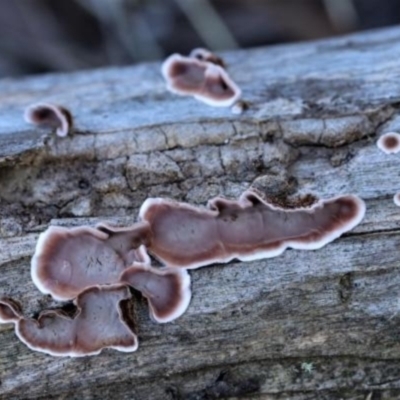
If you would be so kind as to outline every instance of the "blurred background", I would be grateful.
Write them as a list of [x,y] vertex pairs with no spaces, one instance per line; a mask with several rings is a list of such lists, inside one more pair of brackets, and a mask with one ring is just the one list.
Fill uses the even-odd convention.
[[59,71],[69,71],[114,65],[126,65],[144,61],[161,59],[173,52],[187,53],[194,47],[206,47],[212,50],[220,50],[251,47],[286,42],[302,41],[397,24],[400,22],[400,0],[0,0],[0,77],[14,76]]

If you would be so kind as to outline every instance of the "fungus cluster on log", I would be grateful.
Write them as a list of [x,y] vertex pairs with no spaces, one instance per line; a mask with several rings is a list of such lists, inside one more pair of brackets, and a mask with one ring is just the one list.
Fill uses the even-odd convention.
[[[59,301],[73,301],[73,313],[63,308],[42,311],[36,319],[25,318],[17,301],[9,298],[0,298],[0,323],[14,323],[17,337],[31,349],[58,356],[80,356],[99,354],[105,347],[127,352],[136,350],[138,346],[131,288],[140,292],[147,300],[151,320],[160,323],[170,322],[181,316],[188,308],[191,298],[190,277],[188,270],[202,267],[215,263],[226,263],[234,259],[247,261],[278,256],[287,248],[314,250],[322,247],[359,224],[365,213],[365,203],[355,195],[346,195],[319,201],[307,208],[286,209],[274,206],[249,189],[236,201],[218,197],[209,201],[206,208],[161,198],[149,198],[143,204],[139,213],[139,221],[129,227],[116,227],[103,223],[93,227],[50,227],[40,235],[31,264],[31,277],[37,289]],[[218,106],[234,106],[232,112],[241,113],[247,106],[245,102],[239,100],[242,92],[227,74],[223,60],[205,49],[194,49],[187,58],[176,53],[163,62],[162,71],[170,91],[184,95],[191,95],[207,104]],[[58,136],[66,136],[72,130],[73,120],[70,112],[62,107],[47,103],[40,103],[27,108],[24,119],[41,127],[55,128]],[[385,146],[394,149],[400,144],[400,134],[395,145],[392,138],[381,138]],[[153,267],[148,252],[164,265],[160,267]]]
[[[363,218],[365,211],[364,202],[356,196],[348,195],[320,201],[308,208],[286,209],[274,207],[253,191],[246,191],[236,202],[218,197],[210,200],[206,209],[162,198],[147,199],[141,207],[138,222],[129,227],[119,228],[102,223],[94,227],[80,227],[74,228],[50,227],[40,235],[31,264],[31,276],[38,289],[58,300],[73,300],[74,310],[72,314],[62,309],[42,311],[37,319],[25,318],[19,306],[13,299],[5,298],[0,300],[0,323],[14,323],[17,336],[31,349],[59,356],[78,356],[98,354],[103,348],[111,348],[122,351],[135,351],[138,347],[135,322],[131,306],[133,301],[129,288],[140,291],[148,301],[150,317],[156,322],[163,323],[173,321],[185,312],[191,300],[190,277],[187,270],[201,267],[216,263],[225,263],[235,258],[245,261],[280,255],[286,248],[307,249],[318,249],[355,227]],[[165,265],[162,267],[153,267],[147,251]]]

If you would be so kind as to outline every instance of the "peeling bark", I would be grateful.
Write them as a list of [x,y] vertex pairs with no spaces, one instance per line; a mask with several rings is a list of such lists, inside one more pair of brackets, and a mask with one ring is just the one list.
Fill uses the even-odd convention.
[[[400,313],[398,260],[400,212],[391,199],[398,190],[399,157],[384,155],[376,146],[376,140],[384,132],[400,130],[400,28],[396,28],[322,41],[236,52],[225,55],[230,75],[240,86],[251,108],[240,116],[167,93],[157,64],[0,81],[0,271],[0,294],[21,300],[28,316],[56,303],[36,290],[30,278],[30,261],[38,235],[49,225],[75,226],[106,221],[115,224],[130,224],[136,220],[139,206],[149,196],[166,197],[201,205],[216,194],[236,198],[251,185],[276,200],[311,194],[324,198],[347,193],[357,194],[367,202],[367,216],[355,230],[319,251],[288,251],[276,258],[248,263],[234,262],[191,271],[193,299],[187,312],[172,324],[158,325],[149,320],[145,299],[137,298],[140,350],[131,354],[119,354],[110,350],[90,359],[59,359],[32,352],[15,339],[12,326],[0,326],[0,399],[47,398],[188,399],[244,398],[276,400],[337,399],[388,399],[400,398],[400,342],[399,329]],[[24,107],[40,100],[66,105],[74,115],[77,131],[66,139],[30,127],[21,119]]]

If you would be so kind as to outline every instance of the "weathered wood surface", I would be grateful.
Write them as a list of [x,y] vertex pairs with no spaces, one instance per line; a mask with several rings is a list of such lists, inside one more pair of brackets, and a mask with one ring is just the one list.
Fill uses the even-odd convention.
[[[400,129],[400,27],[331,40],[243,51],[225,55],[231,72],[252,108],[240,117],[166,92],[157,64],[42,77],[0,81],[0,294],[18,298],[29,315],[55,303],[38,293],[30,279],[30,261],[38,234],[51,223],[69,226],[103,220],[125,224],[136,220],[138,207],[147,196],[164,196],[199,204],[218,194],[234,198],[252,184],[270,195],[313,193],[324,198],[345,193],[359,194],[367,203],[367,217],[353,232],[318,251],[288,251],[276,258],[249,263],[234,262],[191,271],[193,298],[188,311],[174,323],[159,325],[150,321],[143,298],[137,304],[140,346],[136,353],[124,354],[109,350],[96,357],[76,359],[56,358],[33,352],[18,341],[10,325],[0,326],[0,399],[46,398],[81,399],[196,399],[235,398],[304,400],[309,399],[400,399],[400,229],[400,209],[392,203],[392,196],[400,187],[400,156],[388,156],[376,149],[376,138],[385,131]],[[77,134],[64,140],[27,126],[20,117],[25,106],[42,99],[67,105],[76,117]]]

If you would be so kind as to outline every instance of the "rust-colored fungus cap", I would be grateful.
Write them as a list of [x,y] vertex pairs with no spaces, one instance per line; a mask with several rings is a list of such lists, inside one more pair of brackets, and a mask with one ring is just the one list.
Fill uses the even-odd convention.
[[124,269],[131,266],[133,262],[149,264],[150,260],[145,249],[141,244],[148,228],[146,223],[139,223],[129,228],[114,228],[103,224],[96,229],[88,227],[67,228],[51,226],[40,235],[31,264],[31,274],[33,282],[42,293],[51,294],[56,300],[67,300],[75,298],[83,289],[94,285],[116,283]]
[[61,137],[65,137],[71,132],[73,125],[73,118],[71,113],[64,107],[48,103],[39,103],[28,107],[25,111],[24,116],[25,121],[42,127],[56,129],[56,134]]
[[128,286],[122,285],[101,286],[90,287],[80,294],[74,302],[76,309],[76,314],[72,317],[60,309],[42,311],[37,320],[23,317],[16,313],[12,302],[2,301],[0,307],[2,314],[10,315],[15,314],[14,318],[1,322],[13,322],[15,326],[15,331],[20,340],[33,350],[56,356],[66,356],[75,357],[99,354],[105,348],[110,348],[125,352],[134,352],[138,347],[138,341],[134,329],[133,317],[130,313],[128,304],[131,296]]
[[239,99],[241,95],[241,90],[233,81],[222,67],[205,61],[201,61],[195,58],[182,56],[178,54],[173,54],[165,60],[162,66],[162,73],[167,83],[167,87],[171,92],[182,95],[192,95],[198,100],[212,106],[223,107],[229,107]]
[[378,148],[382,151],[387,154],[395,154],[399,152],[400,150],[400,134],[395,132],[388,132],[383,135],[378,139],[377,144]]
[[198,60],[207,62],[221,66],[222,68],[226,68],[225,64],[222,58],[204,48],[195,48],[190,52],[189,57],[198,59]]
[[291,210],[281,209],[266,202],[252,191],[246,191],[237,202],[220,198],[216,198],[210,201],[207,209],[160,198],[146,199],[140,210],[140,219],[150,224],[153,238],[147,248],[150,253],[170,267],[195,268],[219,262],[227,262],[235,258],[245,261],[277,256],[289,247],[297,249],[317,249],[332,241],[359,224],[365,213],[365,204],[359,197],[352,195],[339,196],[331,199],[321,200],[309,208],[302,208]]
[[181,316],[186,310],[190,302],[191,297],[190,282],[190,276],[186,270],[164,267],[166,268],[154,268],[147,265],[136,264],[132,267],[125,270],[120,277],[120,281],[131,286],[135,289],[139,291],[147,298],[150,310],[150,315],[153,320],[160,323],[169,322]]

